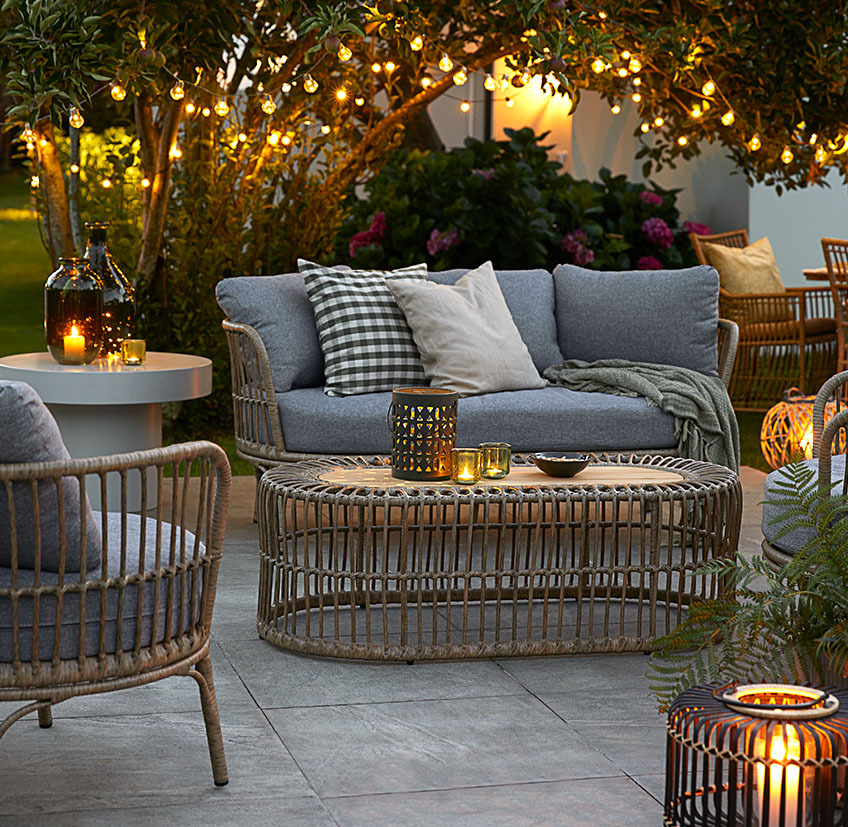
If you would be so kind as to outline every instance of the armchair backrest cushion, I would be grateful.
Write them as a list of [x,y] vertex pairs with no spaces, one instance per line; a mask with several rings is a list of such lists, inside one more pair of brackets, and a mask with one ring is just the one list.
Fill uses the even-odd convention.
[[275,391],[281,393],[296,388],[320,386],[324,381],[324,361],[319,342],[312,306],[308,297],[303,276],[297,272],[278,275],[235,277],[222,280],[216,286],[216,296],[218,303],[232,322],[251,325],[261,337],[269,358]]
[[[552,274],[545,269],[528,270],[496,270],[496,278],[513,320],[537,370],[541,373],[546,368],[564,361],[557,340],[557,327],[554,312],[554,284]],[[428,280],[441,284],[454,284],[469,271],[465,268],[435,272],[429,271]]]
[[[40,531],[40,566],[44,571],[60,571],[62,534],[65,540],[65,572],[81,571],[81,512],[85,512],[85,567],[91,569],[100,565],[102,545],[101,535],[87,500],[83,483],[81,496],[77,478],[64,478],[61,483],[64,518],[64,532],[59,519],[59,484],[53,479],[44,479],[37,482],[38,525],[30,480],[0,483],[0,567],[12,567],[12,516],[10,510],[10,499],[13,506],[18,568],[34,569],[38,557],[37,538]],[[69,460],[70,456],[63,442],[56,422],[32,387],[22,382],[0,381],[0,465]]]
[[717,342],[719,278],[715,268],[703,265],[687,269],[613,272],[594,271],[563,263],[554,270],[555,308],[559,346],[565,359],[578,359],[590,362],[602,359],[623,359],[689,368],[711,376],[717,376]]

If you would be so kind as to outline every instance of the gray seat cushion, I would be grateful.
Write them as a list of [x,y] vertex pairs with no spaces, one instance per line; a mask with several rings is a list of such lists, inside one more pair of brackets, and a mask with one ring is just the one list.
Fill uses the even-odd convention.
[[[556,387],[541,389],[503,392],[459,399],[457,445],[474,447],[481,442],[497,440],[510,443],[515,451],[564,450],[598,450],[628,448],[673,448],[678,444],[674,434],[674,419],[656,407],[649,407],[645,399],[594,393],[580,393]],[[287,450],[295,452],[345,454],[389,454],[392,440],[385,420],[392,395],[388,392],[340,398],[327,397],[320,388],[291,390],[277,396]]]
[[[541,373],[548,367],[564,360],[557,340],[557,330],[554,312],[554,284],[552,274],[546,270],[532,270],[496,271],[496,277],[512,317],[537,369]],[[428,280],[442,284],[453,284],[468,272],[465,268],[429,273]]]
[[[203,576],[203,568],[182,578],[184,582],[148,579],[144,582],[142,594],[141,646],[164,640],[169,596],[172,601],[171,637],[193,625],[199,615]],[[80,593],[66,592],[62,600],[59,651],[62,659],[79,657],[80,649]],[[38,660],[51,660],[53,653],[57,605],[53,596],[41,596],[38,606]],[[101,627],[101,589],[92,589],[86,592],[85,655],[98,655]],[[139,594],[138,585],[131,585],[125,590],[120,614],[122,618],[121,649],[132,650],[135,644],[137,629],[136,616]],[[119,590],[114,587],[106,589],[105,608],[102,619],[107,654],[118,651]],[[19,658],[24,661],[32,660],[33,601],[31,597],[18,598]],[[121,576],[121,527],[119,514],[109,514],[107,540],[108,577]],[[141,530],[142,524],[140,515],[128,514],[125,572],[135,573],[140,570]],[[12,658],[12,638],[13,618],[11,597],[0,594],[0,662],[10,662]],[[157,571],[154,562],[156,521],[146,518],[144,571]],[[176,561],[180,560],[180,548],[185,548],[184,560],[194,557],[195,536],[186,530],[176,536]],[[34,571],[18,570],[17,588],[33,586]],[[170,554],[171,525],[162,522],[162,554]],[[0,591],[11,588],[12,569],[0,567]],[[41,583],[46,585],[58,583],[58,573],[41,573]],[[189,602],[193,582],[195,589],[195,609],[192,616]],[[100,580],[99,569],[86,575],[87,580]],[[80,582],[78,575],[65,577],[65,583]],[[198,554],[206,553],[201,542]],[[171,581],[174,585],[170,596],[168,585]],[[158,599],[154,592],[159,585]],[[102,515],[95,514],[99,523]],[[184,599],[180,600],[181,589]]]
[[[788,554],[795,554],[813,539],[814,533],[813,529],[799,528],[788,533],[776,541],[776,536],[785,523],[779,519],[787,513],[789,506],[776,504],[772,500],[785,498],[787,493],[774,485],[779,480],[786,484],[790,482],[779,468],[767,476],[764,485],[764,501],[762,515],[762,532],[767,541],[775,547]],[[832,457],[831,470],[831,481],[833,485],[840,484],[834,493],[841,493],[841,484],[845,474],[845,454]],[[804,460],[801,464],[817,473],[818,459]]]
[[[43,480],[38,483],[37,501],[40,518],[40,552],[36,544],[36,518],[31,483],[27,481],[13,482],[9,491],[0,485],[0,566],[12,566],[12,544],[10,510],[10,495],[15,515],[17,562],[18,567],[33,569],[39,556],[42,571],[57,572],[60,567],[61,534],[58,513],[58,484],[52,480]],[[57,424],[33,388],[24,382],[0,381],[0,464],[11,464],[69,460],[70,456],[61,437]],[[66,478],[61,483],[63,499],[66,546],[65,567],[67,572],[79,572],[81,564],[81,507],[86,511],[86,568],[91,569],[99,565],[101,560],[101,537],[83,489],[81,499],[78,479]]]
[[713,267],[701,266],[680,270],[601,272],[566,264],[555,268],[556,317],[559,346],[565,358],[591,362],[602,359],[623,359],[690,368],[711,376],[717,376],[717,337],[719,278]]
[[268,354],[276,393],[284,392],[292,388],[317,386],[324,383],[324,361],[318,338],[312,306],[308,297],[302,274],[288,274],[270,276],[235,277],[222,280],[216,286],[216,296],[218,303],[231,321],[252,326],[259,333]]

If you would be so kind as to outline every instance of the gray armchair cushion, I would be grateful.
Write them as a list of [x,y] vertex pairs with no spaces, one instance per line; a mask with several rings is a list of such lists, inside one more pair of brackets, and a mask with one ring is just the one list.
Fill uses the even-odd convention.
[[599,272],[567,264],[558,266],[554,272],[558,342],[564,357],[592,362],[601,359],[623,359],[689,368],[711,376],[717,376],[717,337],[719,278],[713,267],[701,266],[680,270]]
[[[32,387],[22,382],[0,381],[0,464],[11,464],[68,460],[70,456],[62,440],[57,424]],[[15,514],[17,566],[34,570],[39,553],[36,544],[37,533],[31,481],[16,481],[7,489],[0,485],[0,566],[12,566],[12,541],[9,503],[11,498]],[[99,565],[101,558],[101,534],[93,517],[83,486],[81,499],[79,481],[73,477],[61,481],[64,507],[64,527],[66,543],[65,570],[79,573],[81,565],[81,507],[85,512],[86,542],[86,566],[89,570]],[[43,571],[58,572],[60,567],[60,528],[58,498],[59,485],[52,480],[41,480],[37,488],[37,500],[40,519],[40,566]]]
[[[535,366],[540,373],[548,367],[563,361],[563,356],[557,341],[557,328],[554,313],[554,284],[552,275],[547,270],[524,270],[496,271],[496,277],[511,315],[521,337],[528,349]],[[429,273],[429,280],[442,284],[454,284],[469,271],[465,269],[457,269]]]
[[[764,501],[762,513],[762,531],[765,538],[770,544],[787,554],[795,554],[813,539],[814,533],[812,529],[800,528],[792,531],[776,540],[776,536],[785,523],[781,521],[774,523],[788,511],[788,506],[775,504],[773,500],[786,498],[786,493],[776,486],[775,482],[780,480],[785,484],[790,482],[780,468],[767,475],[764,485]],[[840,484],[833,493],[841,493],[841,483],[845,476],[846,458],[844,454],[832,457],[831,468],[831,481],[833,485]],[[808,459],[800,463],[817,473],[818,459]]]
[[300,387],[313,387],[324,383],[324,361],[318,338],[312,306],[308,297],[302,275],[290,273],[272,276],[235,277],[222,280],[216,286],[216,296],[218,303],[231,321],[252,326],[261,338],[268,354],[275,389],[277,393]]
[[[656,407],[649,407],[645,399],[576,392],[557,387],[506,392],[461,398],[458,404],[458,446],[474,446],[484,441],[506,441],[517,451],[676,448],[677,440],[674,434],[674,419]],[[346,454],[386,454],[391,452],[391,437],[385,420],[392,393],[377,393],[341,398],[327,397],[320,388],[292,390],[277,397],[287,449],[294,452]]]
[[[142,589],[141,646],[164,640],[169,598],[172,602],[171,619],[171,637],[190,628],[199,618],[204,569],[198,568],[195,574],[172,580],[146,579]],[[136,640],[139,587],[135,584],[125,589],[122,604],[115,586],[105,589],[105,607],[101,618],[101,588],[86,590],[86,608],[84,653],[89,656],[98,654],[101,621],[104,629],[106,654],[133,649]],[[146,518],[145,545],[146,553],[144,565],[140,567],[142,518],[135,514],[127,514],[125,572],[156,572],[155,557],[156,520]],[[78,592],[66,592],[62,600],[59,650],[61,659],[76,658],[80,653],[80,601]],[[39,598],[38,613],[39,636],[38,660],[52,659],[55,637],[57,602],[51,595]],[[24,661],[32,660],[33,626],[33,601],[31,597],[19,597],[17,609],[19,656]],[[119,514],[110,514],[108,520],[107,545],[107,577],[119,577],[121,569],[121,518]],[[11,597],[0,595],[0,662],[12,661],[13,619]],[[190,531],[179,532],[175,538],[178,561],[182,544],[186,560],[194,556],[195,537]],[[167,564],[171,537],[171,524],[162,523],[163,566]],[[18,571],[17,588],[34,585],[34,571]],[[10,588],[12,582],[11,569],[0,567],[0,590]],[[58,583],[58,573],[41,573],[41,584],[50,585]],[[89,581],[100,580],[99,569],[83,578]],[[192,586],[195,590],[194,612],[189,611]],[[119,603],[122,621],[120,648],[118,638]],[[66,583],[80,581],[78,575],[64,578]],[[206,553],[202,542],[198,547],[198,554]]]

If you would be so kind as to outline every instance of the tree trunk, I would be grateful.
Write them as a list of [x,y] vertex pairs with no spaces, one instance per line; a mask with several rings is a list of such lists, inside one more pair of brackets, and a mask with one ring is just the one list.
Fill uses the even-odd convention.
[[60,257],[74,255],[74,244],[64,178],[52,124],[46,119],[36,123],[34,130],[36,134],[36,148],[41,184],[44,190],[44,200],[46,208],[46,219],[51,257],[56,267]]

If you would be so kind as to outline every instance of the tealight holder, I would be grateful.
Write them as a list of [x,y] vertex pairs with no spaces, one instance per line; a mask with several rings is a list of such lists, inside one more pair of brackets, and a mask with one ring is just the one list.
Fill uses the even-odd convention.
[[482,464],[482,451],[478,448],[453,448],[451,452],[451,479],[456,483],[463,485],[474,484],[480,480]]
[[482,455],[482,477],[489,479],[501,479],[507,476],[510,470],[511,444],[500,442],[486,442],[479,445]]
[[136,366],[144,363],[146,356],[146,340],[142,339],[123,339],[121,342],[121,358],[125,365],[132,366]]

